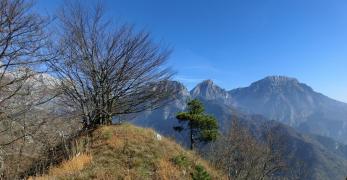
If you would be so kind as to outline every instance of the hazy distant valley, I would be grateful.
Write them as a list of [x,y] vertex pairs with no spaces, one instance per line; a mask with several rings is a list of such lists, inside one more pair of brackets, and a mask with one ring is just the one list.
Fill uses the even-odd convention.
[[173,81],[167,83],[167,86],[175,89],[177,99],[163,107],[152,112],[145,112],[138,116],[133,122],[138,125],[146,127],[150,127],[165,135],[174,137],[180,142],[185,144],[186,136],[176,132],[171,128],[178,124],[175,116],[177,112],[185,109],[185,104],[188,99],[197,98],[201,100],[206,107],[207,111],[217,117],[220,129],[224,132],[228,131],[231,125],[232,118],[236,117],[256,132],[261,131],[264,124],[270,124],[273,130],[285,143],[285,152],[287,160],[293,166],[298,162],[303,161],[310,170],[311,178],[325,178],[332,177],[339,179],[345,176],[345,170],[347,167],[347,146],[345,145],[347,137],[347,132],[344,125],[347,123],[347,104],[332,99],[316,92],[306,84],[300,83],[297,79],[281,76],[270,76],[253,83],[248,87],[235,89],[229,91],[220,87],[210,80],[203,81],[190,91],[181,83]]

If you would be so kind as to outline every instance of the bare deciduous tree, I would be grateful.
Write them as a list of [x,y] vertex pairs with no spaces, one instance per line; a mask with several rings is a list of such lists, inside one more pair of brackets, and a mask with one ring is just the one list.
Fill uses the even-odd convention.
[[0,176],[5,171],[12,171],[9,173],[16,173],[25,162],[21,157],[35,154],[27,151],[28,144],[33,144],[32,140],[42,130],[45,123],[48,118],[47,112],[43,113],[42,105],[52,99],[55,95],[52,90],[46,86],[43,88],[42,84],[37,82],[41,79],[40,74],[44,72],[44,68],[43,63],[49,61],[52,57],[47,50],[50,44],[45,29],[48,24],[48,20],[32,11],[33,4],[31,1],[19,0],[1,0],[0,3],[0,157],[1,161]]
[[[33,66],[38,65],[45,61],[49,60],[47,55],[44,49],[48,46],[47,37],[44,31],[44,29],[47,24],[44,18],[30,11],[32,4],[22,0],[2,0],[0,3],[0,93],[1,91],[0,100],[0,107],[3,107],[7,100],[18,94],[17,92],[21,89],[25,81],[34,75],[31,70]],[[0,115],[4,113],[0,108]]]
[[[26,96],[30,98],[30,93],[24,88],[27,81],[35,76],[39,72],[32,70],[36,67],[42,65],[42,63],[48,61],[50,56],[47,53],[46,49],[48,45],[47,36],[44,30],[47,24],[45,19],[31,11],[32,3],[22,0],[2,0],[0,3],[0,122],[7,120],[12,119],[21,114],[30,107],[34,103],[25,103],[28,107],[19,109],[17,105],[23,106],[25,104],[20,104],[12,99]],[[7,131],[8,129],[2,127],[0,131],[3,132]],[[15,141],[16,139],[11,140]]]
[[64,95],[63,102],[74,110],[81,116],[85,127],[91,127],[101,124],[108,124],[112,123],[112,118],[117,115],[135,113],[151,108],[156,108],[168,94],[168,91],[163,90],[164,86],[158,85],[170,78],[171,74],[169,70],[163,66],[169,56],[169,51],[161,48],[152,42],[148,33],[144,32],[136,32],[130,27],[124,25],[116,29],[109,21],[105,20],[104,11],[100,4],[92,8],[85,7],[78,3],[73,3],[68,5],[64,6],[59,17],[61,23],[60,40],[56,48],[60,55],[58,59],[51,64],[56,73],[57,77],[61,80],[60,87]]
[[[2,130],[0,133],[0,146],[5,152],[4,160],[6,163],[6,175],[12,177],[22,170],[22,168],[30,164],[27,160],[37,157],[41,147],[49,144],[51,140],[47,134],[50,133],[55,134],[52,130],[47,132],[47,125],[52,126],[51,122],[57,120],[56,115],[52,114],[54,106],[51,104],[46,102],[50,100],[55,94],[54,88],[46,85],[46,81],[40,82],[41,76],[33,76],[25,83],[20,91],[13,97],[7,101],[6,106],[6,118],[1,121],[0,126]],[[43,140],[42,137],[46,137]]]
[[256,138],[252,134],[247,128],[242,126],[235,115],[232,122],[232,126],[227,136],[222,137],[217,143],[212,146],[213,150],[210,156],[211,161],[219,168],[224,170],[228,175],[229,179],[266,179],[273,176],[277,172],[278,172],[284,168],[284,164],[279,153],[273,148],[274,144],[272,135],[269,130],[269,132],[264,133],[266,142],[262,143]]

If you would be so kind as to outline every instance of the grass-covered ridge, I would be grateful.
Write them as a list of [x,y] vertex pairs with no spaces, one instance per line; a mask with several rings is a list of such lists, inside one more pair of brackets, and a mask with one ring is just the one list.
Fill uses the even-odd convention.
[[[194,152],[185,150],[179,145],[175,143],[171,140],[164,137],[160,137],[151,129],[140,128],[129,124],[122,124],[124,125],[106,126],[100,127],[93,132],[90,140],[91,142],[88,148],[69,160],[64,162],[57,166],[51,168],[47,174],[33,179],[142,179],[226,179],[222,173],[212,168],[204,161],[199,158]],[[82,137],[79,141],[85,141]]]

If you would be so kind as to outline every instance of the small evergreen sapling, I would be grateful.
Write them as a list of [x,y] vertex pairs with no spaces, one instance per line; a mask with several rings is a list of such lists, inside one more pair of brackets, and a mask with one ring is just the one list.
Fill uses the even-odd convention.
[[195,168],[195,170],[193,174],[192,175],[192,179],[195,180],[211,180],[211,176],[209,174],[205,169],[203,166],[199,165],[198,164]]
[[206,114],[203,105],[199,100],[195,99],[188,102],[188,107],[187,112],[179,112],[176,117],[179,120],[180,124],[187,122],[187,127],[182,126],[184,125],[174,127],[175,130],[181,132],[181,131],[186,129],[190,131],[190,149],[193,149],[196,142],[205,142],[214,141],[217,139],[218,133],[218,127],[216,119],[213,116]]

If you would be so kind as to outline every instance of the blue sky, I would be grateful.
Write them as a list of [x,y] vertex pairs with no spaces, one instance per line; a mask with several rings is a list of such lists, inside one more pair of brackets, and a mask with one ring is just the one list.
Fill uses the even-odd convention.
[[[137,28],[149,31],[156,40],[172,46],[174,50],[168,64],[177,72],[175,79],[180,80],[190,89],[199,82],[205,79],[211,79],[225,89],[230,89],[247,86],[252,82],[269,75],[282,75],[294,77],[307,84],[317,91],[336,99],[347,103],[347,1],[343,0],[121,0],[104,0],[105,6],[109,16],[117,22],[134,24]],[[42,13],[54,13],[63,0],[37,0],[37,9]],[[81,2],[93,3],[87,0]]]

